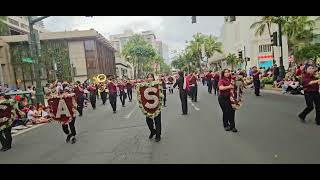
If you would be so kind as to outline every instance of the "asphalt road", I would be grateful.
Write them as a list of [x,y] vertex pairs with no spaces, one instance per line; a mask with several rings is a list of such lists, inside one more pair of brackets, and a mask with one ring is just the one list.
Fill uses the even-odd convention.
[[301,96],[291,96],[262,92],[262,97],[255,97],[250,89],[246,94],[244,105],[236,114],[236,123],[239,133],[225,132],[222,126],[222,114],[216,96],[208,94],[203,86],[199,83],[198,102],[194,103],[188,102],[189,115],[183,117],[177,89],[173,95],[168,94],[168,101],[162,112],[162,139],[159,143],[148,139],[149,132],[144,117],[136,103],[136,97],[132,103],[127,102],[126,107],[121,107],[119,97],[117,102],[118,112],[113,115],[109,102],[104,107],[99,99],[95,112],[89,106],[85,111],[83,117],[77,119],[76,125],[78,132],[78,142],[74,144],[67,144],[60,125],[56,123],[47,124],[14,137],[13,148],[9,151],[0,153],[0,163],[60,163],[64,164],[77,163],[124,163],[128,164],[143,163],[199,163],[203,164],[212,163],[320,163],[320,157],[318,153],[320,149],[319,133],[320,129],[314,122],[315,113],[313,112],[307,117],[308,123],[302,125],[296,115],[305,107],[304,100]]

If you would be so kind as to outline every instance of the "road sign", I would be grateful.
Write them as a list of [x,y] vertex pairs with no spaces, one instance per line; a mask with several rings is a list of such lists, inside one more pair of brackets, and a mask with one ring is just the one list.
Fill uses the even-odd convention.
[[33,63],[33,62],[32,58],[28,57],[27,58],[23,58],[22,61],[23,62],[29,63]]

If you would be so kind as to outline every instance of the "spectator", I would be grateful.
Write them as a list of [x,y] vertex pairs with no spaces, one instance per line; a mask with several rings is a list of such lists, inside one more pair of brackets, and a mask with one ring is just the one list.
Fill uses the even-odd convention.
[[296,70],[295,76],[296,75],[297,76],[301,76],[302,75],[302,71],[300,67],[302,66],[299,65]]
[[272,75],[273,75],[273,81],[276,81],[279,75],[279,67],[277,67],[277,64],[274,64]]

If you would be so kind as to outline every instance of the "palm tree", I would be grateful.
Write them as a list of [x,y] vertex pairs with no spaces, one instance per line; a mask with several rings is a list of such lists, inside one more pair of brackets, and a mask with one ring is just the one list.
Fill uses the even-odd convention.
[[320,19],[319,18],[312,20],[307,16],[287,16],[285,22],[283,26],[283,32],[287,35],[288,39],[288,41],[289,51],[291,55],[293,49],[300,48],[307,44],[310,44],[312,40],[313,36],[313,32],[316,21]]
[[223,53],[222,52],[222,44],[221,42],[217,42],[217,38],[212,36],[213,35],[210,35],[205,38],[204,46],[205,52],[205,54],[208,62],[208,60],[211,56],[212,57],[215,52]]
[[[267,29],[270,37],[272,33],[271,32],[272,24],[280,21],[279,17],[273,16],[262,16],[260,21],[258,21],[254,23],[250,26],[250,29],[255,28],[256,28],[255,36],[262,36],[265,31],[267,27]],[[271,51],[272,49],[273,62],[275,61],[274,58],[274,49],[272,45]]]
[[234,53],[231,54],[230,52],[226,58],[227,64],[231,66],[231,71],[233,71],[234,67],[242,62],[241,61]]

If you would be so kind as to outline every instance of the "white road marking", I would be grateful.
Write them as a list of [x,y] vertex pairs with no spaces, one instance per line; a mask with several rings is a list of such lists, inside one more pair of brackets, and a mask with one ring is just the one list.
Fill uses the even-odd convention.
[[189,98],[188,101],[195,110],[200,111],[200,107],[199,109]]
[[14,134],[12,134],[12,137],[14,137],[21,134],[25,133],[31,130],[42,126],[46,124],[49,124],[47,123],[43,123],[45,124],[40,124],[32,126],[32,127],[27,129],[21,130]]
[[129,119],[133,113],[136,109],[136,105],[135,105],[129,114],[123,118]]

